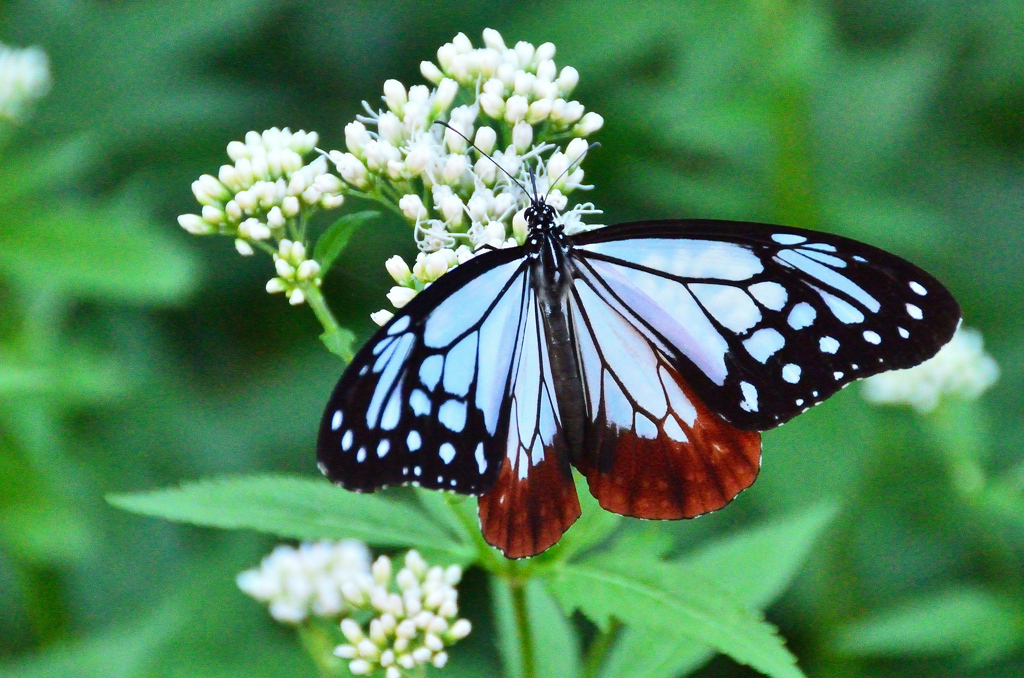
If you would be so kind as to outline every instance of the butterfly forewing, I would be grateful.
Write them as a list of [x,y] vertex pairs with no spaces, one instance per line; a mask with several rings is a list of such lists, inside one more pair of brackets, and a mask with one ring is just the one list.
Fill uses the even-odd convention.
[[572,254],[581,272],[601,281],[611,301],[628,309],[643,334],[665,350],[674,367],[709,408],[742,430],[764,430],[779,425],[857,379],[887,370],[913,366],[932,356],[953,335],[961,314],[955,300],[934,278],[912,264],[876,248],[841,237],[793,228],[747,223],[694,220],[621,224],[572,238]]
[[493,487],[507,449],[500,430],[507,425],[508,412],[504,404],[518,342],[528,284],[528,268],[521,253],[509,250],[473,260],[444,276],[405,307],[362,348],[333,392],[323,418],[318,439],[318,458],[325,475],[351,490],[370,491],[392,484],[416,483],[425,487],[478,495]]

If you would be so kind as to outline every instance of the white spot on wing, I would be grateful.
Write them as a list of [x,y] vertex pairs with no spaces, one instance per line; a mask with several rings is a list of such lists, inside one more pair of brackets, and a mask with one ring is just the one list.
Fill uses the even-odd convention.
[[864,316],[862,312],[848,302],[817,288],[814,288],[819,294],[837,319],[845,324],[854,324],[863,322]]
[[415,388],[410,397],[409,403],[415,414],[420,416],[429,414],[431,410],[431,405],[429,397],[421,390]]
[[838,351],[840,344],[835,338],[828,336],[820,338],[819,345],[820,350],[825,353],[834,354]]
[[663,426],[663,429],[665,433],[671,440],[683,443],[688,442],[688,438],[685,433],[679,425],[674,416],[668,416]]
[[454,400],[448,400],[440,406],[438,413],[438,420],[446,427],[457,434],[463,430],[466,422],[467,412],[467,407],[465,402]]
[[801,252],[803,255],[815,260],[829,265],[836,268],[845,268],[847,264],[843,260],[833,256],[819,252],[802,248],[801,247]]
[[917,294],[921,296],[925,296],[927,294],[927,290],[920,284],[913,281],[909,283],[910,288]]
[[378,457],[382,458],[387,455],[390,449],[390,443],[387,439],[383,439],[378,444],[376,452]]
[[366,457],[366,451],[365,447],[360,447],[358,451],[356,456],[357,462],[361,463],[365,461]]
[[905,339],[910,337],[908,336],[910,336],[908,331],[902,327],[898,327],[898,331],[901,337]]
[[879,334],[873,331],[864,331],[863,335],[864,339],[869,343],[877,345],[881,343],[881,338]]
[[395,321],[387,331],[388,336],[397,334],[406,330],[410,324],[410,317],[406,315]]
[[751,285],[748,289],[750,293],[757,301],[770,310],[780,311],[784,308],[788,298],[788,293],[784,286],[774,281],[767,281]]
[[701,284],[690,284],[690,289],[704,306],[720,324],[737,333],[743,333],[757,324],[762,318],[761,312],[748,294],[742,289],[725,285]]
[[431,355],[420,364],[419,375],[420,380],[428,389],[433,390],[439,382],[441,376],[444,363],[444,358],[440,355]]
[[907,313],[911,317],[916,320],[920,320],[923,318],[923,314],[920,308],[912,304],[907,303],[906,306]]
[[494,301],[493,294],[482,293],[482,291],[500,290],[519,270],[521,263],[518,259],[507,264],[500,265],[484,273],[454,292],[437,307],[428,318],[424,327],[423,342],[428,348],[444,348],[451,344],[471,327],[481,320],[490,304]]
[[354,436],[352,431],[348,429],[345,433],[342,438],[341,443],[342,450],[347,452],[351,447],[353,442]]
[[783,245],[795,245],[803,243],[807,240],[805,237],[793,234],[774,234],[771,236],[773,241]]
[[843,379],[844,373],[840,371],[836,371],[835,373],[834,371],[834,378],[837,380]]
[[782,370],[782,376],[785,381],[791,384],[795,384],[799,382],[801,375],[801,369],[798,365],[790,363],[785,365]]
[[475,447],[474,457],[477,463],[479,473],[482,474],[487,470],[487,462],[484,453],[484,447],[482,441]]
[[681,277],[692,278],[706,278],[736,281],[746,280],[763,271],[763,265],[759,258],[747,247],[730,243],[701,240],[669,240],[649,239],[605,242],[582,246],[581,249],[596,252]]
[[814,307],[805,302],[800,302],[793,307],[787,319],[788,324],[795,330],[799,330],[810,326],[816,318],[816,311]]
[[658,435],[658,429],[655,423],[641,413],[637,412],[635,416],[634,432],[641,438],[648,439],[655,439]]
[[409,451],[414,452],[420,449],[422,441],[421,442],[421,437],[418,431],[413,430],[408,433],[406,441]]
[[419,466],[415,466],[413,470],[414,475],[418,477],[422,474],[422,468]]
[[820,243],[811,243],[804,246],[805,248],[809,248],[823,251],[828,252],[836,252],[836,248],[830,244]]
[[444,389],[449,393],[460,397],[467,395],[475,372],[477,357],[477,334],[474,332],[463,339],[454,347],[450,350],[445,360],[443,381]]
[[342,423],[343,419],[343,415],[341,411],[337,410],[332,417],[331,424],[331,428],[334,432],[339,429]]
[[743,395],[743,400],[740,404],[741,409],[750,412],[758,412],[758,394],[755,386],[745,381],[740,382],[741,391]]
[[755,359],[763,364],[775,353],[785,346],[785,340],[782,334],[772,328],[765,328],[757,331],[750,337],[742,342],[746,349]]
[[456,454],[456,450],[452,444],[446,442],[441,445],[438,452],[439,455],[446,465],[451,463]]

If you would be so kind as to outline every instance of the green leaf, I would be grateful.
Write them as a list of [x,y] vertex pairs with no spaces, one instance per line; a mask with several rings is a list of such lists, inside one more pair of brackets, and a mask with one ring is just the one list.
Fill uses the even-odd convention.
[[[525,581],[525,597],[534,666],[533,675],[572,678],[583,675],[579,640],[574,626],[562,610],[541,579],[532,578]],[[506,678],[521,678],[525,675],[522,651],[509,581],[497,576],[490,576],[491,590],[498,633],[498,643]]]
[[139,215],[129,205],[93,206],[81,204],[63,204],[44,209],[40,208],[8,213],[0,227],[0,269],[8,273],[25,287],[50,286],[74,296],[106,299],[134,303],[164,303],[176,301],[190,291],[195,281],[195,262],[191,253],[172,233],[172,225],[159,226]]
[[[754,609],[763,607],[780,595],[796,574],[819,536],[836,514],[836,506],[824,504],[798,514],[748,529],[706,545],[687,555],[678,562],[682,566],[717,582],[744,604]],[[625,629],[609,654],[600,674],[604,678],[671,678],[689,673],[706,663],[714,655],[709,647],[681,634],[653,634],[635,629]],[[621,551],[627,546],[617,542],[615,551]]]
[[342,216],[319,237],[314,248],[314,258],[320,265],[322,274],[326,274],[345,247],[356,230],[372,219],[378,217],[380,213],[371,209]]
[[339,357],[346,363],[350,362],[353,356],[353,346],[355,339],[355,335],[349,330],[345,328],[337,328],[337,329],[326,331],[319,336],[321,340],[331,353]]
[[1004,657],[1024,645],[1024,610],[1009,598],[975,588],[959,588],[924,597],[907,603],[901,607],[871,615],[841,630],[835,644],[839,651],[852,655],[878,656],[966,654],[971,661],[981,663]]
[[773,626],[760,618],[713,582],[692,569],[654,561],[626,558],[620,553],[602,555],[578,564],[568,564],[553,578],[553,592],[566,610],[578,609],[603,629],[607,629],[613,617],[644,633],[680,635],[713,648],[774,678],[798,678],[804,676]]
[[462,556],[466,547],[421,511],[378,495],[360,494],[343,490],[324,481],[284,475],[226,477],[204,480],[174,488],[134,494],[108,495],[109,503],[128,511],[175,521],[228,529],[249,529],[297,539],[356,538],[377,546],[424,547],[446,550]]

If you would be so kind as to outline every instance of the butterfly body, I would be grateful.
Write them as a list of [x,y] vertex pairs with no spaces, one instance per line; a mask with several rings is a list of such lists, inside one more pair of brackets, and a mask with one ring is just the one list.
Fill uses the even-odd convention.
[[526,214],[530,230],[524,246],[483,253],[442,276],[407,305],[360,350],[331,396],[320,429],[317,457],[326,476],[349,489],[369,492],[391,484],[408,484],[478,495],[484,537],[510,557],[532,556],[553,544],[581,513],[570,467],[580,470],[602,507],[621,514],[660,520],[690,517],[722,507],[755,480],[760,465],[760,432],[785,422],[859,377],[923,362],[949,340],[959,320],[959,306],[936,279],[900,258],[846,238],[781,226],[704,220],[643,222],[611,226],[572,237],[565,235],[553,208],[535,199]]

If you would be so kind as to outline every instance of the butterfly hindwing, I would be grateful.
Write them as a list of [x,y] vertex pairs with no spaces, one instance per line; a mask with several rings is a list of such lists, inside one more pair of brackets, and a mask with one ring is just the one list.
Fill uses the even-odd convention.
[[644,335],[667,347],[672,364],[705,404],[733,425],[744,430],[765,430],[780,424],[825,399],[850,382],[882,371],[915,365],[934,355],[951,337],[961,317],[957,303],[937,280],[912,264],[876,248],[841,237],[794,228],[749,223],[689,220],[619,224],[572,238],[572,257],[581,271],[602,281],[614,301],[630,309]]
[[673,519],[692,517],[720,508],[755,481],[760,463],[760,434],[736,429],[711,412],[695,395],[657,342],[644,335],[637,316],[617,302],[600,279],[583,272],[574,285],[570,306],[587,411],[584,449],[577,467],[587,478],[591,492],[605,509],[621,514],[650,519]]
[[500,431],[507,416],[505,403],[518,336],[508,328],[520,326],[527,292],[528,265],[520,252],[507,250],[475,259],[446,274],[409,303],[360,350],[332,394],[319,429],[318,454],[321,469],[333,481],[353,490],[370,491],[389,485],[411,483],[468,494],[482,494],[494,486],[506,449]]
[[528,296],[522,325],[516,332],[522,339],[517,346],[512,378],[506,402],[508,417],[505,453],[497,481],[491,491],[479,499],[479,512],[482,532],[486,540],[511,558],[531,556],[552,546],[580,515],[581,511],[573,482],[566,442],[561,426],[548,349],[536,295],[531,292]]

